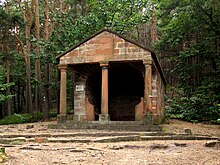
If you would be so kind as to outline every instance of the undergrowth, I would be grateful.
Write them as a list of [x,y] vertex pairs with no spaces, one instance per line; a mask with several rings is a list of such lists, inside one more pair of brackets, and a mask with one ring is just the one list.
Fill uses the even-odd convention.
[[[22,114],[16,114],[16,113],[10,116],[6,116],[5,118],[1,119],[0,120],[0,125],[15,124],[28,123],[40,121],[43,119],[43,114],[40,112],[36,112],[32,115],[26,113]],[[49,118],[52,118],[57,116],[57,113],[55,112],[50,112],[49,114]]]

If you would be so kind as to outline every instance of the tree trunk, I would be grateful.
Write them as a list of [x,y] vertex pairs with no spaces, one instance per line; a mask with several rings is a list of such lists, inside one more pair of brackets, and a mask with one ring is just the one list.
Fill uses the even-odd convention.
[[152,3],[151,5],[152,11],[151,15],[150,28],[150,37],[151,45],[155,42],[157,38],[156,25],[155,11],[155,7]]
[[41,80],[40,61],[40,48],[39,44],[40,38],[40,28],[39,11],[39,5],[38,0],[33,0],[32,3],[35,2],[34,4],[35,8],[35,35],[37,43],[37,45],[35,51],[37,58],[36,62],[35,63],[35,74],[37,82],[36,81],[35,94],[35,107],[36,111],[41,111],[42,109],[42,103],[41,88],[40,84]]
[[3,118],[2,105],[0,102],[0,119]]
[[[30,114],[34,113],[33,112],[32,96],[31,83],[31,73],[30,62],[30,58],[31,44],[29,40],[30,38],[30,28],[32,24],[32,12],[30,9],[29,24],[28,26],[28,20],[26,16],[25,19],[25,28],[26,42],[27,48],[26,53],[27,51],[26,55],[27,59],[26,68],[26,77],[27,81],[26,90],[26,111],[27,109]],[[28,0],[26,0],[25,7],[26,12],[25,14],[27,17],[28,7]]]
[[17,101],[17,113],[19,113],[19,110],[22,110],[21,103],[21,96],[20,98],[21,94],[20,83],[18,83],[18,88]]
[[63,0],[59,0],[59,9],[61,15],[63,11]]
[[29,0],[27,0],[23,3],[25,3],[24,10],[22,6],[21,7],[21,2],[19,2],[19,5],[22,12],[25,26],[25,32],[26,42],[25,40],[26,50],[24,44],[19,38],[17,35],[17,33],[15,30],[15,36],[19,43],[20,43],[23,55],[24,55],[25,64],[26,80],[26,95],[25,104],[26,102],[25,108],[25,112],[27,112],[31,114],[33,113],[32,95],[31,84],[31,77],[30,60],[30,56],[31,44],[29,40],[30,40],[30,28],[32,24],[32,9],[29,9]]
[[[6,59],[6,68],[7,72],[6,83],[9,84],[10,82],[10,61],[8,56],[9,48],[9,43],[8,28],[7,22],[6,21],[5,28],[5,52],[7,56]],[[6,114],[10,116],[12,114],[11,109],[11,100],[9,100],[11,99],[7,100],[6,105],[7,103],[7,112]],[[8,5],[8,1],[6,1],[5,4],[6,4],[5,7],[5,12],[7,16],[8,14],[9,7]],[[6,93],[7,96],[11,95],[10,94],[10,88],[7,88]]]
[[[7,70],[6,68],[7,72],[7,84],[11,83],[10,82],[10,60],[7,59],[6,64],[6,66]],[[11,106],[11,99],[7,100],[7,115],[10,115],[8,116],[12,115]],[[10,89],[10,87],[8,87],[6,91],[6,95],[9,96],[11,94]]]
[[[50,95],[49,75],[50,73],[49,70],[49,65],[48,60],[47,58],[45,63],[44,80],[44,84],[45,82],[44,88],[45,86],[44,91],[44,98],[43,115],[43,119],[45,120],[49,118],[49,105],[51,104],[50,101],[49,97]],[[48,0],[45,0],[45,16],[44,31],[45,35],[44,38],[45,42],[47,42],[49,38],[49,4]]]

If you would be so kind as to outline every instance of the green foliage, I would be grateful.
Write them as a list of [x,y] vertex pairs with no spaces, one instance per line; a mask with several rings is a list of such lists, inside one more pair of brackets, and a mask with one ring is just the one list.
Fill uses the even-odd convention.
[[[2,119],[0,119],[0,125],[15,124],[27,123],[40,121],[41,120],[43,119],[43,114],[40,112],[36,112],[32,115],[26,113],[24,114],[16,114],[16,113],[10,116],[8,116]],[[57,113],[55,112],[49,112],[49,118],[53,118],[57,116]]]
[[[6,89],[11,87],[12,84],[6,84],[6,60],[10,60],[10,81],[15,83],[15,87],[11,92],[19,95],[18,100],[25,101],[25,84],[26,84],[24,55],[21,52],[21,44],[16,46],[19,42],[14,38],[13,30],[18,27],[17,35],[24,44],[27,39],[31,42],[30,58],[31,70],[31,80],[33,92],[36,83],[50,87],[57,90],[59,84],[55,81],[57,69],[52,65],[50,65],[50,74],[51,80],[50,84],[44,84],[35,80],[35,61],[40,57],[36,57],[35,50],[36,46],[40,46],[40,54],[41,70],[43,71],[45,64],[57,64],[55,57],[94,33],[103,28],[108,28],[113,30],[126,36],[132,36],[132,39],[137,39],[137,30],[140,25],[150,21],[152,12],[152,3],[154,3],[157,18],[159,39],[155,46],[155,50],[164,57],[169,57],[166,60],[175,64],[175,67],[167,73],[176,75],[180,86],[172,89],[174,94],[167,99],[167,104],[166,111],[172,114],[171,117],[181,118],[188,121],[197,120],[202,121],[209,120],[218,121],[219,117],[220,89],[220,4],[218,0],[165,0],[161,1],[157,0],[152,1],[146,0],[106,0],[102,1],[92,0],[85,1],[71,0],[63,0],[63,5],[62,13],[57,0],[50,4],[50,20],[52,22],[48,41],[44,41],[44,26],[45,14],[44,16],[45,2],[40,7],[41,40],[37,42],[34,36],[34,26],[35,18],[33,16],[30,38],[26,38],[25,33],[25,23],[23,19],[22,12],[18,5],[18,1],[10,1],[9,6],[9,12],[7,15],[3,3],[0,6],[0,31],[2,35],[0,42],[3,47],[4,51],[0,52],[0,102],[2,109],[6,106],[2,104],[13,96],[6,96]],[[42,118],[42,113],[35,113],[30,120],[36,121]],[[15,115],[20,122],[30,121],[24,118]],[[68,90],[72,90],[73,85],[70,80],[67,85]],[[9,42],[9,49],[5,50],[5,41]],[[20,1],[23,8],[24,1]],[[7,29],[8,33],[4,34]],[[146,27],[146,31],[150,28]],[[15,89],[19,87],[19,91]],[[72,99],[72,96],[67,97]]]
[[[217,122],[220,118],[220,110],[219,105],[220,95],[219,91],[220,87],[220,82],[216,81],[217,82],[213,82],[207,81],[207,82],[202,84],[201,86],[197,87],[196,91],[192,93],[194,94],[189,95],[186,93],[177,93],[176,91],[176,95],[167,99],[167,101],[166,112],[170,114],[176,115],[180,115],[182,119],[189,121],[197,120],[198,121],[208,121]],[[182,89],[182,91],[184,90],[186,89]]]
[[219,119],[212,121],[212,122],[216,124],[220,124],[220,119]]
[[8,157],[5,151],[5,148],[0,148],[0,163],[4,162]]
[[[56,23],[60,24],[59,28],[55,29],[47,45],[47,51],[51,56],[58,55],[72,46],[80,42],[91,35],[103,28],[109,28],[114,30],[119,33],[128,34],[133,30],[139,25],[144,23],[150,19],[149,16],[150,13],[147,9],[144,13],[143,10],[149,5],[148,0],[140,0],[142,1],[135,0],[129,1],[131,0],[120,0],[114,1],[110,0],[106,1],[99,1],[89,0],[87,5],[89,10],[88,12],[80,15],[76,17],[70,17],[72,9],[69,13],[63,13],[63,15],[55,15]],[[72,3],[67,1],[71,7]]]
[[57,112],[50,111],[49,114],[49,118],[53,118],[57,117]]
[[118,33],[122,33],[126,34],[128,31],[128,34],[130,30],[135,28],[139,25],[148,21],[149,21],[150,17],[150,13],[149,8],[150,8],[150,4],[148,0],[115,0],[99,1],[89,0],[89,4],[91,8],[91,11],[96,14],[98,19],[104,26],[105,27],[110,28],[118,32]]
[[217,121],[220,117],[220,113],[218,105],[220,102],[220,50],[218,45],[220,44],[220,2],[213,0],[186,0],[182,1],[174,0],[165,0],[167,1],[158,2],[158,14],[160,33],[162,34],[160,39],[155,45],[155,49],[162,54],[169,57],[169,62],[175,63],[175,67],[167,74],[175,74],[179,82],[178,89],[181,89],[181,94],[177,92],[176,95],[170,96],[167,102],[166,112],[176,115],[187,121]]
[[[175,97],[167,99],[167,104],[165,108],[166,113],[168,113],[170,118],[177,118],[182,119],[188,121],[197,121],[202,122],[211,121],[215,123],[216,122],[220,119],[220,109],[217,103],[220,98],[220,95],[210,96],[203,93],[198,93],[190,97],[176,95]],[[215,98],[214,100],[212,99]]]
[[15,115],[8,116],[0,120],[0,125],[7,124],[17,124],[29,122],[31,121],[32,117],[30,114],[13,114]]
[[14,85],[14,83],[11,83],[7,84],[0,84],[0,104],[8,100],[9,99],[10,99],[15,95],[6,95],[5,93],[6,89]]
[[43,119],[43,114],[40,112],[36,112],[32,114],[34,115],[31,116],[31,122],[35,122],[39,121]]

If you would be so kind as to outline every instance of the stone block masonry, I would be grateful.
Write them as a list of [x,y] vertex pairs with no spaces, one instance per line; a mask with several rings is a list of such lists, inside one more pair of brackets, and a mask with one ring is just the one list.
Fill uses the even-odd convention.
[[89,40],[81,45],[75,49],[69,52],[64,56],[63,55],[60,59],[60,63],[63,64],[68,64],[87,63],[105,61],[115,61],[134,60],[147,59],[151,59],[151,52],[145,50],[132,43],[131,43],[120,37],[114,34],[108,32],[104,32],[100,34]]
[[74,81],[75,86],[74,97],[74,121],[91,121],[98,120],[102,123],[107,123],[111,120],[116,121],[145,121],[147,116],[150,121],[145,123],[152,123],[151,120],[162,121],[164,114],[164,100],[163,102],[164,89],[166,82],[156,56],[154,53],[131,40],[127,39],[120,35],[109,30],[104,29],[78,44],[58,57],[61,74],[60,112],[62,115],[62,121],[66,116],[66,69],[67,67],[76,72],[78,76]]
[[86,86],[85,81],[81,80],[82,81],[77,82],[75,86],[76,86],[74,94],[74,118],[77,122],[78,121],[86,120],[86,103],[85,105],[86,99]]

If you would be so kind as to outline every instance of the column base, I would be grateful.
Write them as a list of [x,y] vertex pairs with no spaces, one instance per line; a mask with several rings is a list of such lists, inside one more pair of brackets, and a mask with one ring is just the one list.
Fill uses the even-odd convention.
[[67,119],[67,115],[65,114],[59,114],[57,117],[57,122],[60,123],[65,123],[66,119]]
[[110,118],[109,114],[99,114],[99,120],[100,124],[105,124],[109,123],[110,119]]

